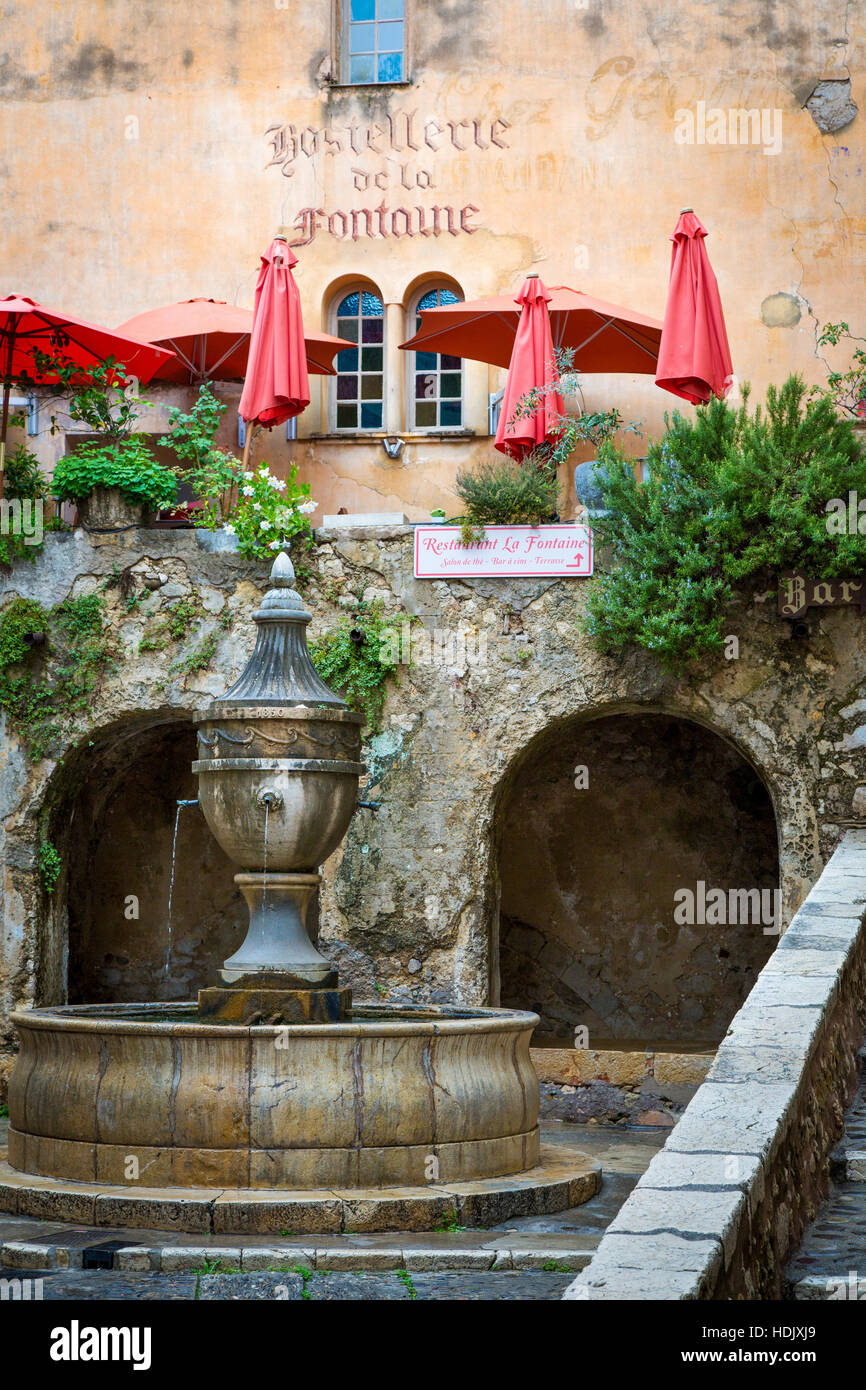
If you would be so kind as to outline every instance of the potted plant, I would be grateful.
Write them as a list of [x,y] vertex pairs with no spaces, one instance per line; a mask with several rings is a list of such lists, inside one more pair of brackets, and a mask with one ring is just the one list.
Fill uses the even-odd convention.
[[58,462],[53,475],[52,492],[58,498],[78,504],[80,522],[90,530],[114,530],[142,525],[158,509],[171,506],[177,496],[177,480],[174,472],[157,461],[145,443],[138,435],[101,442],[89,441],[80,445]]
[[189,510],[188,519],[197,529],[199,543],[207,550],[237,549],[237,538],[226,526],[244,480],[241,461],[232,453],[215,447],[215,436],[227,407],[214,396],[208,384],[204,382],[192,410],[187,414],[176,408],[170,410],[170,432],[159,441],[160,445],[170,448],[187,467],[182,476],[191,488],[196,500]]
[[444,524],[446,518],[446,514],[444,510],[440,508],[438,508],[431,511],[431,522],[437,524]]

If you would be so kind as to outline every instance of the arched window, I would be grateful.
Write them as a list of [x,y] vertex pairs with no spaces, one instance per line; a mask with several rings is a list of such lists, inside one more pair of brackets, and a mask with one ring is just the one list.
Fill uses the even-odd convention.
[[[418,351],[411,355],[410,367],[409,416],[409,429],[419,431],[436,431],[463,428],[463,363],[461,358],[432,352]],[[462,296],[443,286],[422,291],[409,317],[409,330],[412,335],[421,327],[421,311],[460,302]]]
[[374,293],[364,290],[354,290],[341,299],[336,307],[335,334],[358,345],[340,352],[336,357],[335,403],[335,426],[337,431],[382,430],[384,426],[384,311],[382,300]]

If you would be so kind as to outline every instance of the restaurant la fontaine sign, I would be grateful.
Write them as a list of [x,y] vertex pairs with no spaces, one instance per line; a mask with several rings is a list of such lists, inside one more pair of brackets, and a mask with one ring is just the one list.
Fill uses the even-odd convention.
[[461,527],[435,524],[418,526],[415,531],[414,574],[416,578],[435,579],[474,577],[512,578],[517,577],[590,577],[593,572],[593,550],[592,533],[590,527],[572,525],[516,526],[488,525],[484,527],[484,539],[468,545],[463,544]]

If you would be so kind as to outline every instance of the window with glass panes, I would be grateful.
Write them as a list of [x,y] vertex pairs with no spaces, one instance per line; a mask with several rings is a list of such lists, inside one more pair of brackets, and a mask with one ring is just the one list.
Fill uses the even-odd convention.
[[[459,428],[463,425],[462,406],[463,379],[461,358],[449,355],[419,351],[415,353],[413,379],[414,428],[419,430]],[[427,291],[419,301],[416,311],[416,332],[421,326],[420,314],[423,310],[460,302],[459,296],[449,289],[440,288]]]
[[383,428],[384,376],[384,311],[382,301],[374,293],[357,291],[343,298],[337,307],[336,335],[355,343],[355,347],[343,349],[336,357],[336,430],[379,430]]
[[348,66],[348,83],[354,84],[402,82],[405,78],[405,0],[345,0],[345,9],[348,19],[345,25]]

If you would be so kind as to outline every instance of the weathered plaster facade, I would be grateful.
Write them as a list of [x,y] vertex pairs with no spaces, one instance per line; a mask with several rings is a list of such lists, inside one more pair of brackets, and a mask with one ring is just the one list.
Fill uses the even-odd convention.
[[[523,769],[544,749],[601,716],[656,714],[701,725],[743,755],[768,790],[777,822],[784,921],[788,921],[838,840],[841,824],[862,815],[866,634],[854,610],[838,609],[813,620],[810,640],[796,640],[775,612],[775,594],[759,593],[730,610],[730,631],[740,636],[739,660],[712,662],[682,680],[666,675],[644,654],[616,661],[598,656],[578,627],[589,581],[416,581],[412,576],[412,532],[323,533],[308,591],[316,635],[352,605],[359,582],[395,612],[417,615],[427,632],[468,635],[467,659],[405,666],[388,696],[383,727],[364,752],[370,768],[364,795],[381,807],[357,813],[342,848],[325,866],[321,934],[359,998],[479,1002],[498,1000],[500,860],[508,806]],[[37,564],[20,566],[2,582],[3,595],[23,594],[53,605],[129,568],[141,599],[130,611],[117,585],[103,591],[119,658],[55,757],[31,765],[14,730],[5,730],[0,787],[3,890],[0,974],[3,1018],[14,1005],[55,1003],[92,986],[104,997],[125,997],[125,969],[154,997],[171,997],[162,969],[172,799],[188,794],[187,743],[169,734],[209,697],[226,689],[253,646],[252,612],[264,584],[266,567],[203,552],[194,534],[138,531],[115,537],[49,536]],[[213,849],[187,825],[171,957],[190,993],[201,980],[210,948],[233,931],[231,889]],[[152,616],[193,593],[203,613],[186,638],[159,653],[138,651]],[[162,811],[152,812],[158,788],[151,769],[151,801],[134,814],[142,770],[161,738],[166,752]],[[62,853],[67,866],[53,895],[43,893],[37,870],[38,842],[47,835]],[[171,667],[211,631],[219,637],[210,667],[190,678]],[[102,863],[89,906],[76,900],[86,868]],[[114,838],[105,844],[77,827],[76,814]],[[82,929],[94,934],[89,976],[83,966]],[[126,800],[116,825],[104,812],[114,794]],[[140,896],[139,921],[124,918],[124,898]]]
[[[862,334],[863,238],[863,35],[851,0],[699,0],[688,6],[669,0],[614,5],[605,0],[408,0],[408,81],[402,85],[344,86],[336,49],[336,1],[247,6],[216,0],[205,9],[121,0],[102,6],[37,0],[6,11],[14,46],[0,71],[3,142],[0,211],[7,287],[111,326],[172,300],[204,295],[251,306],[259,256],[278,227],[299,244],[297,277],[308,325],[328,329],[335,301],[353,285],[375,288],[386,307],[385,432],[405,439],[399,459],[388,459],[379,436],[333,436],[327,382],[316,378],[297,444],[275,431],[258,452],[280,469],[294,458],[324,513],[390,510],[421,520],[433,506],[452,510],[456,468],[487,454],[487,393],[501,387],[502,372],[466,363],[464,436],[435,439],[409,429],[409,366],[396,345],[414,330],[413,303],[424,286],[453,284],[466,298],[517,289],[528,270],[660,317],[666,297],[671,232],[681,206],[693,205],[711,232],[709,247],[725,307],[735,370],[757,393],[796,369],[812,381],[826,374],[815,339],[820,324],[845,318]],[[593,376],[583,383],[587,409],[615,407],[656,434],[674,400],[645,377]],[[706,134],[708,113],[735,113],[718,144]],[[60,445],[44,435],[38,444],[47,461]]]

